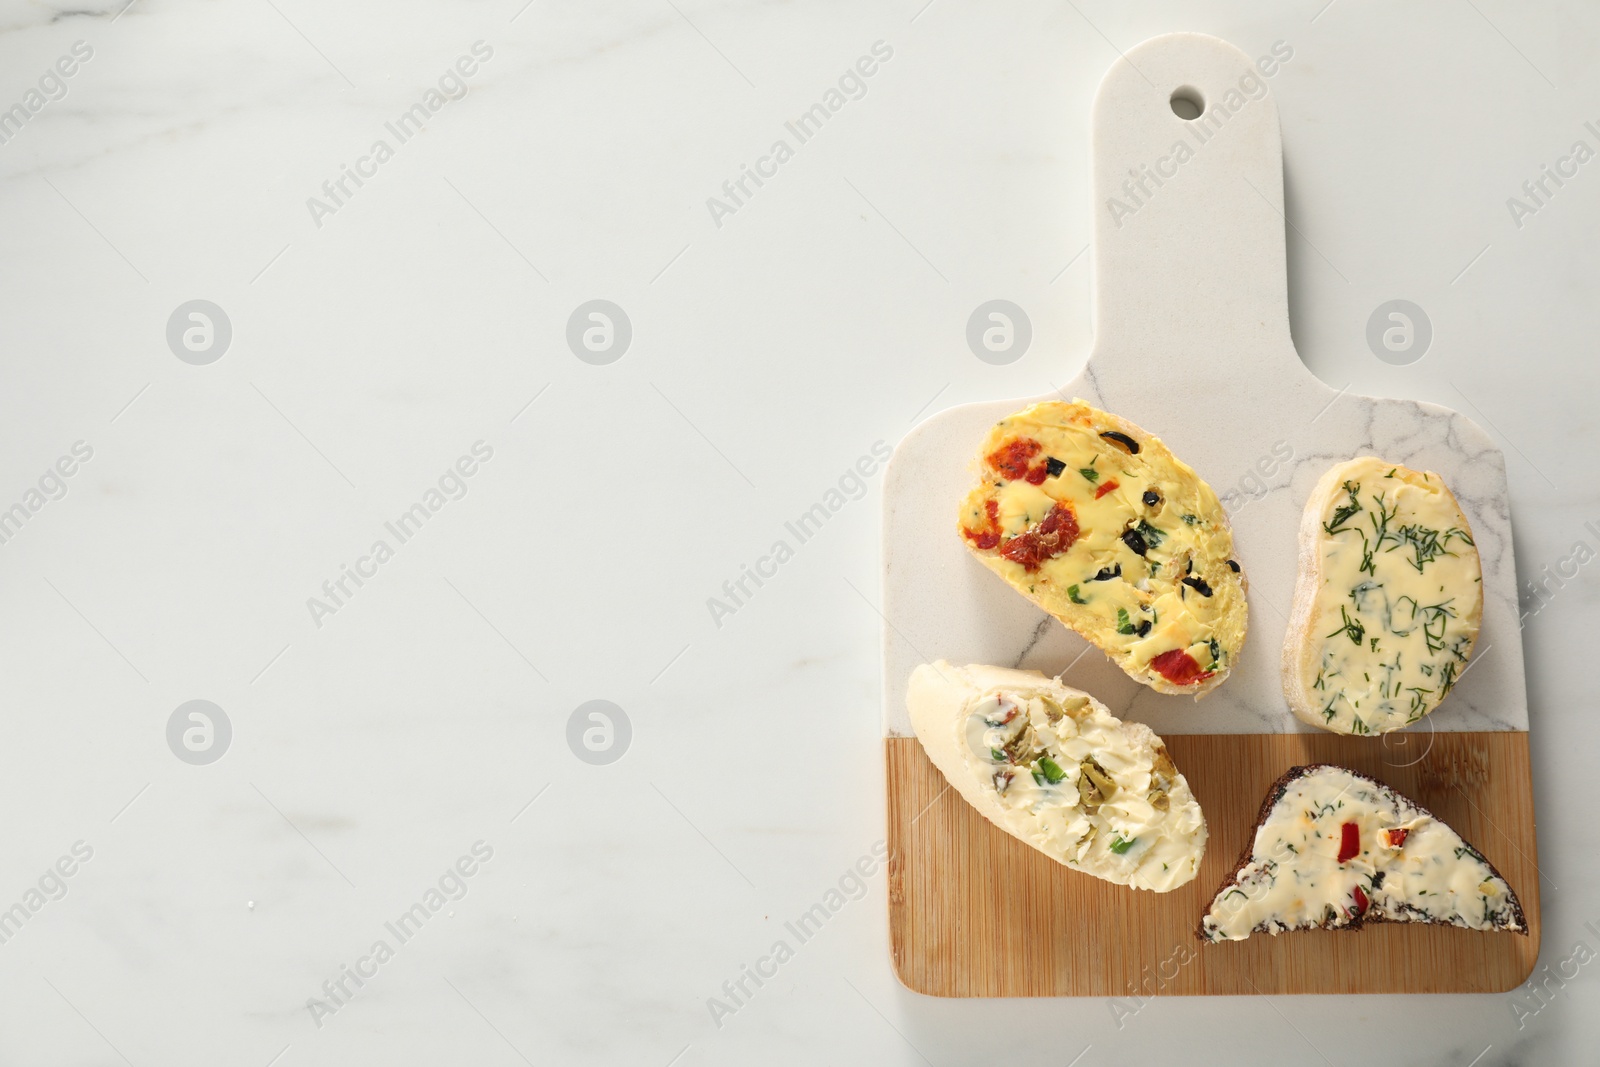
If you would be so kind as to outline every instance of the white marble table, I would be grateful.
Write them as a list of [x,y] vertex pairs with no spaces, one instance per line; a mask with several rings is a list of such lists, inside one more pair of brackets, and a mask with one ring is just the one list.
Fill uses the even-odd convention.
[[[1502,1064],[1587,1062],[1600,1035],[1600,894],[1586,773],[1600,734],[1587,706],[1600,530],[1594,280],[1600,180],[1572,145],[1600,149],[1595,16],[1480,3],[1386,11],[1343,2],[1263,17],[1253,4],[746,5],[357,4],[88,2],[70,10],[18,2],[0,23],[0,209],[6,222],[0,408],[0,645],[7,727],[0,763],[1,1062],[127,1064],[564,1063],[970,1063],[993,1058],[997,1035],[1026,1031],[1046,1063],[1147,1061],[1180,1043],[1195,1063]],[[934,406],[1044,393],[1078,371],[1089,348],[1085,139],[1091,92],[1120,49],[1179,27],[1216,33],[1256,56],[1282,40],[1294,52],[1272,83],[1283,117],[1292,331],[1310,369],[1335,389],[1439,402],[1481,421],[1507,455],[1522,594],[1546,921],[1540,996],[946,1002],[905,993],[889,969],[885,928],[877,595],[880,453]],[[995,298],[1024,309],[1032,337],[1012,363],[980,361],[967,344],[968,317]],[[1366,339],[1373,312],[1403,298],[1428,316],[1430,344],[1379,358]]]

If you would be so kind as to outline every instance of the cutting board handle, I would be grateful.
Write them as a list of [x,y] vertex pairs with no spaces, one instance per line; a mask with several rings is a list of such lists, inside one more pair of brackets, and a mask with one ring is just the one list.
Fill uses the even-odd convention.
[[[1121,393],[1119,386],[1214,387],[1219,369],[1193,357],[1196,351],[1229,351],[1231,375],[1309,377],[1290,340],[1287,306],[1281,136],[1271,85],[1294,50],[1282,41],[1255,59],[1221,39],[1198,33],[1174,33],[1144,41],[1111,67],[1100,86],[1093,106],[1092,165],[1095,202],[1093,252],[1095,339],[1090,368],[1105,393]],[[1195,119],[1179,116],[1185,102],[1200,109]]]

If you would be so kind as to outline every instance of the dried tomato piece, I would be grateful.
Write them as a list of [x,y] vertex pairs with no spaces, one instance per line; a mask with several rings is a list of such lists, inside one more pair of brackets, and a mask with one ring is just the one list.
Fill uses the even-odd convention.
[[1119,484],[1117,480],[1113,479],[1104,483],[1097,488],[1094,497],[1097,500],[1109,493],[1118,488]]
[[1384,831],[1386,843],[1390,848],[1399,849],[1404,843],[1410,832],[1410,828],[1393,828]]
[[975,530],[963,528],[963,534],[979,549],[993,549],[999,544],[1001,536],[998,515],[998,501],[992,498],[985,502],[986,523],[982,528]]
[[1036,441],[1026,438],[1017,438],[1008,443],[986,457],[986,463],[1011,481],[1028,477],[1030,461],[1041,452],[1042,446]]
[[1360,841],[1359,828],[1355,822],[1345,822],[1341,828],[1341,843],[1337,860],[1341,864],[1346,863],[1360,852]]
[[1065,504],[1056,503],[1043,520],[1001,545],[1000,554],[1006,558],[1021,565],[1029,572],[1036,571],[1045,561],[1068,550],[1081,533],[1074,511]]
[[1172,649],[1155,656],[1150,663],[1151,668],[1174,684],[1184,686],[1197,684],[1212,677],[1215,672],[1201,670],[1199,664],[1184,649]]

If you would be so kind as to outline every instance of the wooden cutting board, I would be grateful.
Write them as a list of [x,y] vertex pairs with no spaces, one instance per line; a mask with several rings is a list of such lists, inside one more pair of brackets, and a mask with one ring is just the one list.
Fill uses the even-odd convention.
[[[911,990],[942,996],[1003,996],[1504,991],[1524,981],[1539,955],[1540,910],[1525,687],[1504,457],[1486,434],[1461,414],[1431,404],[1365,397],[1323,384],[1306,370],[1291,342],[1287,314],[1281,137],[1269,72],[1277,69],[1215,38],[1185,32],[1144,41],[1106,74],[1093,105],[1094,347],[1079,376],[1048,395],[959,406],[924,421],[898,445],[885,478],[883,610],[890,926],[896,972]],[[957,505],[974,480],[971,463],[989,425],[1037,400],[1076,396],[1130,419],[1162,438],[1216,488],[1234,525],[1237,551],[1250,576],[1250,638],[1229,681],[1201,702],[1146,690],[971,559],[956,533]],[[1442,708],[1409,730],[1376,738],[1339,737],[1298,724],[1282,701],[1277,669],[1295,577],[1297,520],[1314,483],[1331,464],[1364,453],[1441,473],[1469,516],[1483,564],[1485,607],[1479,643],[1468,669]],[[1199,877],[1163,896],[1111,885],[1057,864],[990,825],[946,785],[913,736],[903,699],[914,666],[936,659],[1041,669],[1100,697],[1120,718],[1145,722],[1163,736],[1205,811],[1212,837]],[[1204,945],[1193,934],[1203,910],[1244,847],[1267,786],[1292,765],[1322,760],[1384,780],[1452,825],[1498,867],[1523,902],[1530,936],[1405,925],[1253,937],[1241,943]],[[1198,120],[1179,118],[1170,102],[1175,92],[1204,102]],[[1043,389],[1070,361],[1034,353]]]

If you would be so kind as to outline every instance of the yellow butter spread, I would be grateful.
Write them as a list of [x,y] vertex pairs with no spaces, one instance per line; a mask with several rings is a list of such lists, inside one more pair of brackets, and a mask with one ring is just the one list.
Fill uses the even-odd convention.
[[1201,693],[1219,684],[1234,665],[1245,638],[1247,617],[1244,576],[1234,555],[1231,529],[1213,490],[1159,440],[1135,425],[1077,401],[1040,403],[999,422],[988,434],[977,458],[981,481],[961,505],[960,535],[982,562],[1029,599],[1108,653],[1132,677],[1163,692]]

